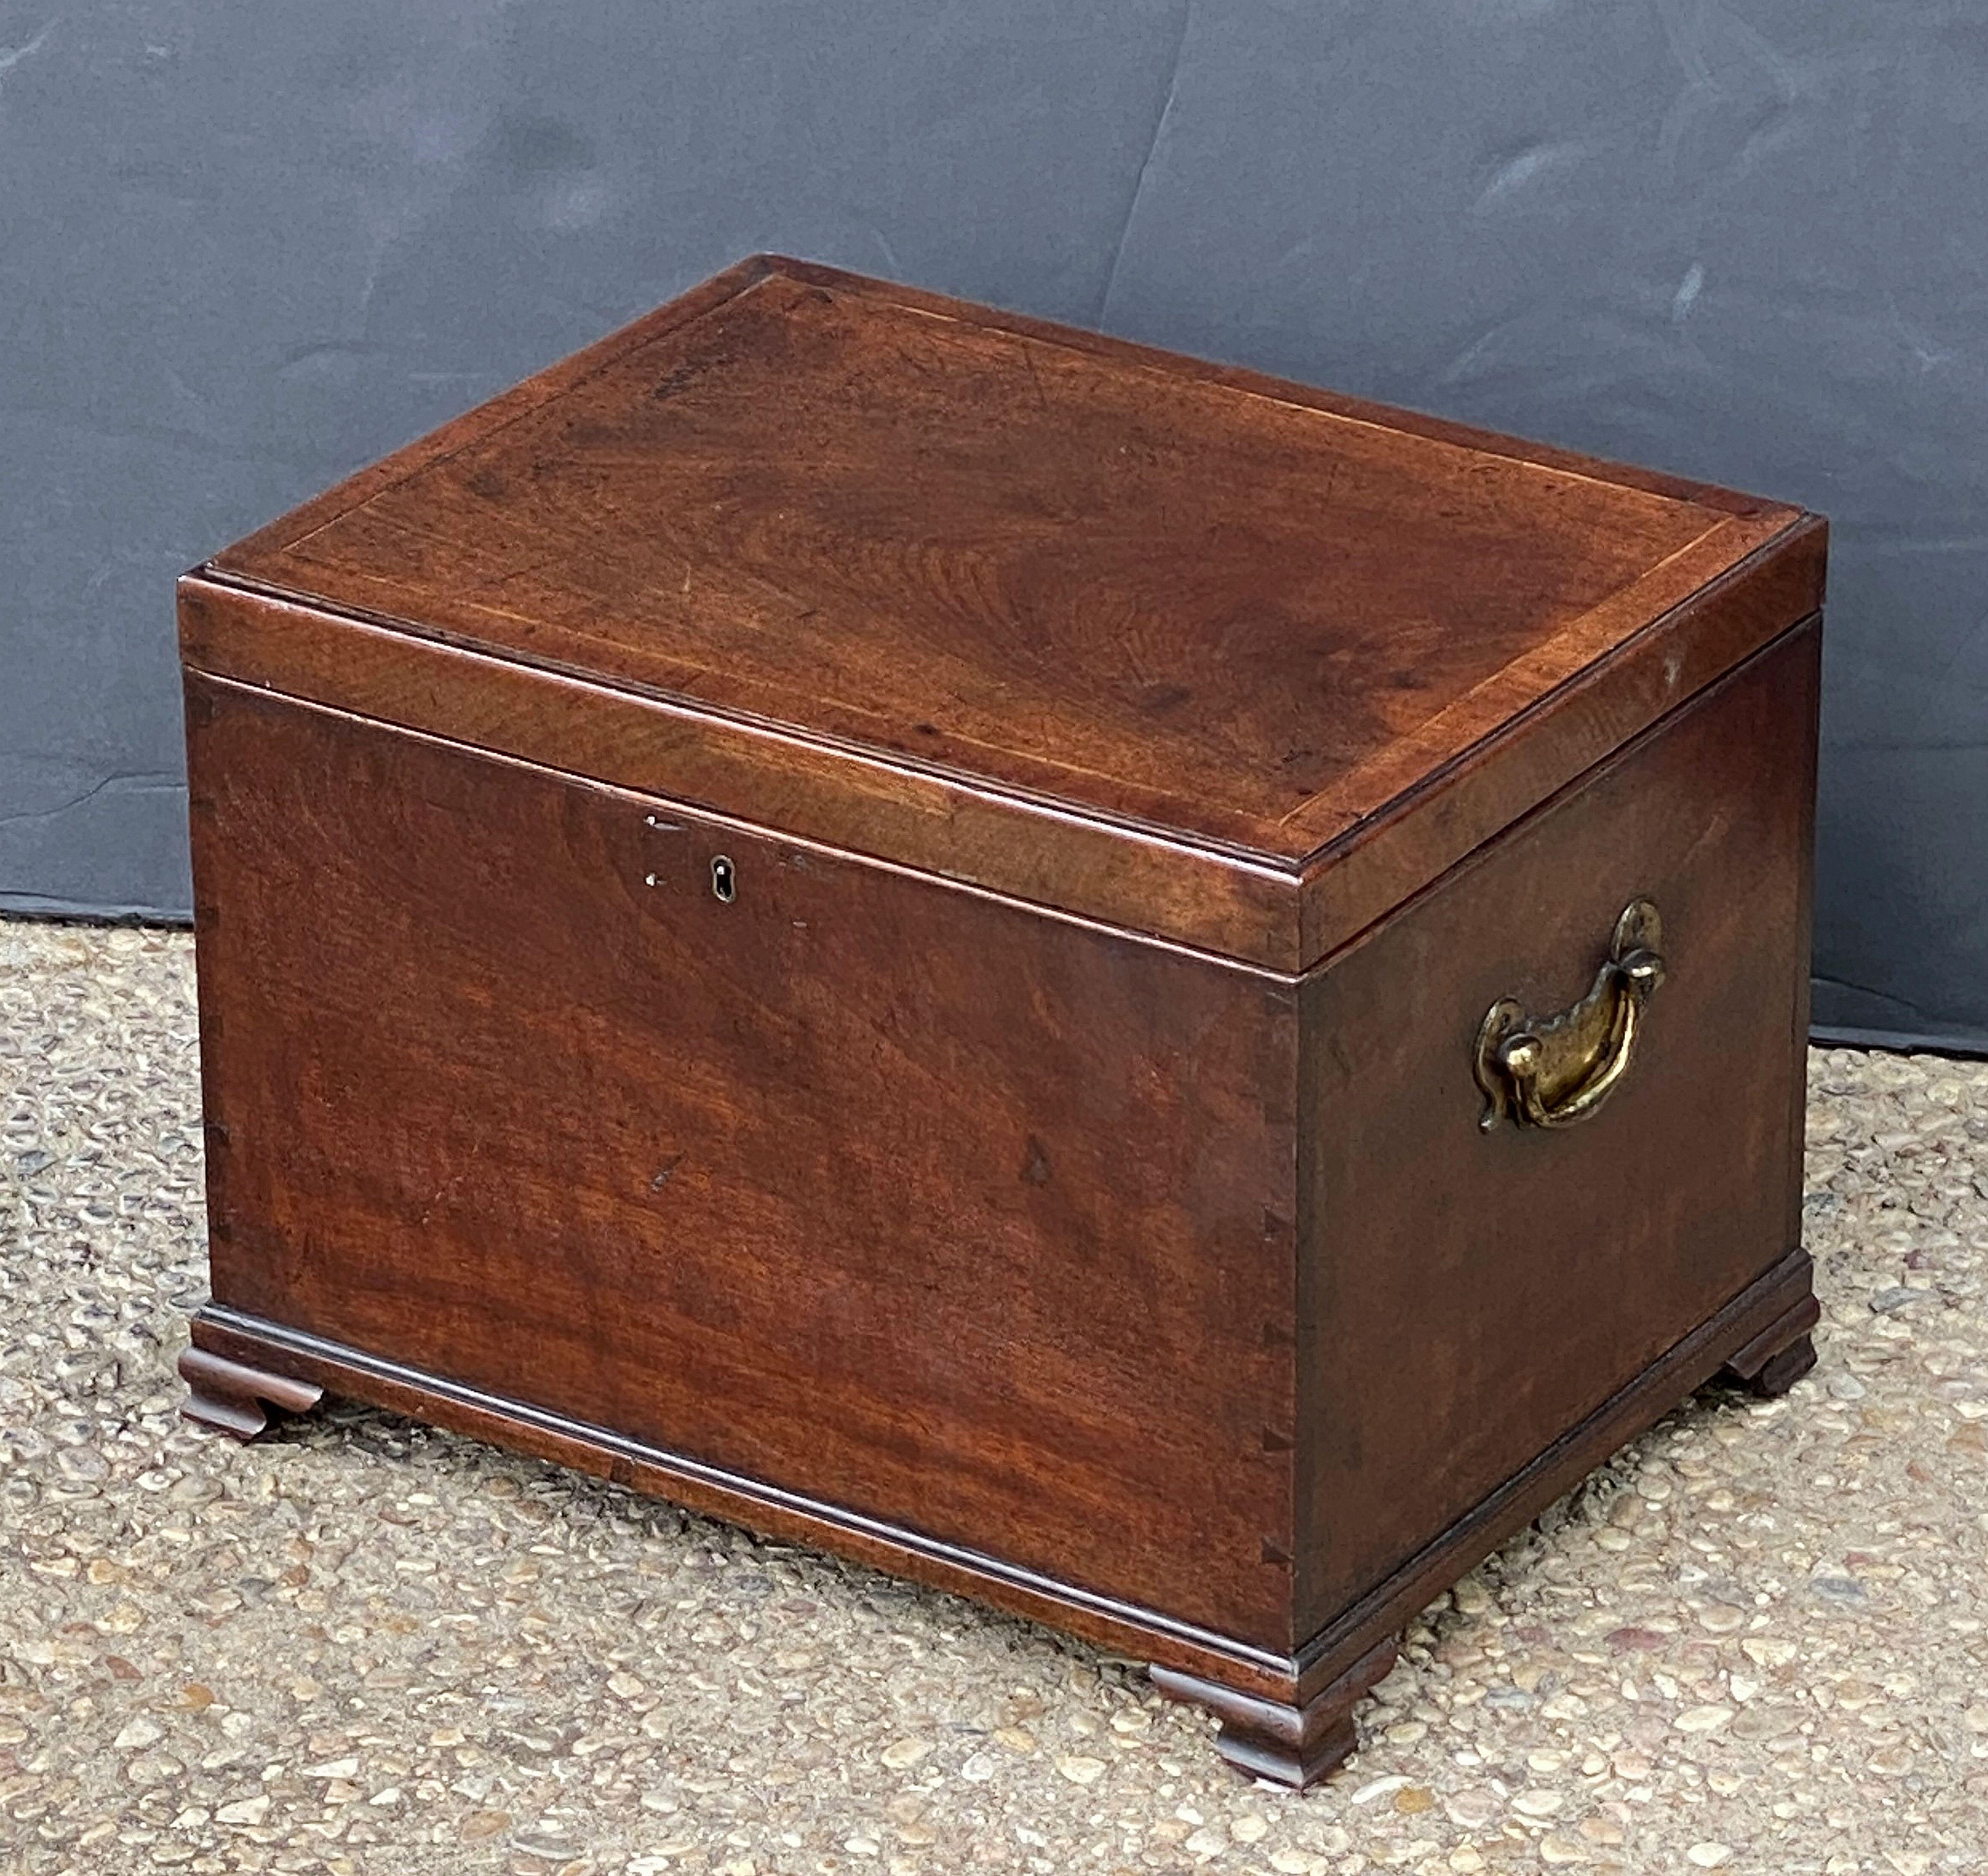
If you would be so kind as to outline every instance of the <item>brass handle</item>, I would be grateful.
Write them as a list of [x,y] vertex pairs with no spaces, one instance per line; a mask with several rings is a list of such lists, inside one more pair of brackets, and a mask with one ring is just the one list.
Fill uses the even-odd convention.
[[1488,1010],[1479,1031],[1474,1059],[1475,1076],[1487,1102],[1479,1126],[1488,1133],[1508,1114],[1517,1122],[1544,1128],[1568,1127],[1595,1114],[1625,1077],[1640,1032],[1644,1007],[1664,977],[1660,918],[1654,904],[1639,898],[1625,908],[1617,922],[1609,955],[1587,994],[1569,1009],[1544,1019],[1530,1019],[1516,999],[1502,998]]

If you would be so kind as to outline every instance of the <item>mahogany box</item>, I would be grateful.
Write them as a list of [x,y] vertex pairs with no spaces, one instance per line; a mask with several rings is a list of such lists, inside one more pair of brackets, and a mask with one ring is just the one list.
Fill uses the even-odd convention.
[[1335,1766],[1405,1621],[1601,1460],[1713,1376],[1778,1391],[1810,1363],[1814,1305],[1798,1226],[1823,523],[1797,509],[783,259],[753,259],[296,510],[181,583],[213,1293],[193,1323],[189,1411],[245,1435],[329,1390],[519,1447],[1018,1611],[1151,1664],[1158,1685],[1219,1715],[1224,1753],[1249,1772],[1300,1785]]

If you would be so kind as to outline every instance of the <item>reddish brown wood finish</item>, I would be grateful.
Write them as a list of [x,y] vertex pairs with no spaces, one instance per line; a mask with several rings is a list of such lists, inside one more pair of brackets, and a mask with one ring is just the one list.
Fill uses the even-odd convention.
[[[198,678],[188,686],[215,1294],[235,1308],[956,1543],[999,1538],[1009,1560],[1256,1643],[1288,1648],[1297,995],[1288,983],[999,904],[747,828]],[[720,853],[735,865],[735,901],[715,897],[708,869]]]
[[1733,512],[1599,476],[1494,455],[985,323],[963,306],[938,314],[872,281],[803,281],[774,267],[724,303],[629,347],[543,401],[283,539],[224,554],[218,568],[261,584],[393,617],[487,648],[1295,860],[1793,525],[1792,510]]
[[1159,1665],[1150,1670],[1155,1686],[1172,1698],[1202,1705],[1222,1720],[1217,1747],[1228,1762],[1249,1776],[1302,1789],[1330,1773],[1352,1753],[1357,1742],[1353,1712],[1358,1702],[1391,1669],[1398,1655],[1398,1638],[1387,1634],[1331,1682],[1300,1705],[1266,1699]]
[[[1815,1313],[1797,1209],[1821,524],[1792,510],[782,260],[753,261],[286,518],[181,583],[215,1299],[194,1323],[194,1410],[236,1432],[327,1388],[505,1442],[1046,1620],[1152,1662],[1166,1691],[1211,1706],[1239,1767],[1301,1785],[1338,1763],[1403,1623],[1603,1457],[1714,1375],[1773,1393],[1804,1371]],[[1591,982],[1618,911],[1639,896],[1662,909],[1666,963],[1628,1077],[1600,1114],[1565,1132],[1480,1131],[1472,1050],[1494,998],[1549,1013]]]
[[[1810,1259],[1797,1250],[1748,1289],[1293,1653],[1261,1648],[1009,1563],[987,1550],[938,1543],[914,1529],[888,1524],[512,1398],[478,1390],[212,1303],[197,1312],[191,1328],[196,1349],[576,1467],[775,1536],[805,1542],[1043,1621],[1182,1675],[1290,1709],[1268,1736],[1321,1744],[1333,1705],[1360,1665],[1418,1611],[1630,1438],[1653,1424],[1701,1384],[1726,1374],[1728,1350],[1771,1342],[1812,1304]],[[1267,1718],[1252,1709],[1241,1734],[1262,1745]],[[1184,1698],[1202,1699],[1175,1679],[1168,1688]]]
[[[1300,1411],[1298,1632],[1308,1634],[1629,1380],[1800,1241],[1802,1061],[1807,1025],[1807,872],[1819,632],[1812,626],[1785,637],[1306,981],[1302,1044]],[[1483,1098],[1459,1072],[1486,1009],[1507,994],[1541,1012],[1565,1007],[1587,989],[1622,907],[1645,897],[1662,911],[1666,967],[1625,1086],[1596,1117],[1564,1133],[1479,1128]]]
[[[796,262],[751,262],[299,511],[218,558],[188,603],[188,657],[202,669],[568,768],[601,746],[610,720],[641,727],[607,778],[1288,971],[1311,964],[1821,601],[1822,530],[1797,510],[1476,433]],[[228,583],[305,600],[346,627],[224,599]],[[617,692],[607,706],[521,683],[517,665]],[[438,640],[491,661],[438,658]]]
[[192,577],[180,590],[182,644],[190,667],[557,769],[697,805],[716,802],[749,821],[1133,931],[1151,930],[1193,946],[1268,965],[1296,963],[1300,943],[1296,878],[1228,854],[1086,821],[978,787],[850,755],[764,726],[731,723],[610,687],[547,673]]
[[242,1439],[252,1438],[267,1429],[271,1405],[292,1414],[307,1412],[319,1404],[323,1391],[318,1385],[228,1360],[196,1345],[181,1351],[177,1370],[190,1391],[181,1411],[188,1418]]
[[1816,1365],[1817,1354],[1810,1332],[1820,1320],[1820,1306],[1813,1295],[1804,1295],[1782,1317],[1728,1358],[1721,1370],[1721,1379],[1768,1399],[1781,1396]]

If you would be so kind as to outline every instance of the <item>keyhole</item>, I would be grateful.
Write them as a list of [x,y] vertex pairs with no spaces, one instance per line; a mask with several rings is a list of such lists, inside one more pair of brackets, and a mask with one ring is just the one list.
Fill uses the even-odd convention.
[[736,893],[735,873],[733,861],[727,856],[719,855],[713,857],[711,862],[712,888],[715,896],[722,902],[729,904],[735,899]]

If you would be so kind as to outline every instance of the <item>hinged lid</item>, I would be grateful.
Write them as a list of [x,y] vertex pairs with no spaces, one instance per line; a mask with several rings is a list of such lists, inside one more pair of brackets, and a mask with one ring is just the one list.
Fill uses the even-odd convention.
[[312,502],[217,558],[182,586],[183,647],[194,666],[1286,972],[1304,968],[1821,603],[1821,525],[1797,511],[782,259],[752,259]]

